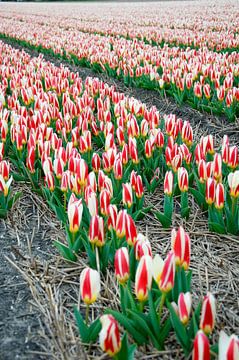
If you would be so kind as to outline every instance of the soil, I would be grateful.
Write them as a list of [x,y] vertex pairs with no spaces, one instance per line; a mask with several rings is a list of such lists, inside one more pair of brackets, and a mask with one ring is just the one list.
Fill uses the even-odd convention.
[[[52,243],[54,239],[64,239],[64,234],[56,218],[40,198],[30,190],[30,186],[15,184],[13,191],[22,190],[23,194],[6,219],[0,222],[0,360],[27,359],[31,360],[46,359],[68,360],[81,359],[93,359],[100,355],[97,344],[88,349],[81,346],[72,313],[73,306],[80,303],[79,296],[79,275],[85,263],[84,257],[79,258],[76,264],[65,263],[58,255]],[[239,296],[238,269],[239,239],[232,236],[220,236],[208,232],[206,222],[197,206],[192,202],[192,211],[188,222],[184,223],[179,216],[175,216],[175,227],[182,223],[192,238],[192,265],[194,269],[193,286],[194,299],[195,303],[209,288],[217,295],[219,319],[217,329],[225,328],[228,333],[239,332],[239,312],[237,300]],[[211,133],[215,136],[219,143],[226,132],[234,144],[239,144],[239,123],[230,124],[224,119],[194,110],[185,104],[180,109],[173,99],[162,99],[157,92],[125,87],[122,83],[103,74],[96,74],[89,69],[81,68],[45,55],[45,59],[57,65],[63,64],[73,71],[77,71],[83,79],[96,76],[108,83],[115,85],[118,91],[122,91],[140,100],[150,106],[155,105],[162,114],[174,113],[193,124],[195,138]],[[165,254],[168,250],[170,232],[161,228],[154,220],[151,214],[140,225],[143,232],[147,230],[155,251]],[[118,304],[115,295],[118,291],[111,273],[108,272],[102,288],[102,298],[92,309],[92,318],[110,304],[117,308]],[[147,358],[165,359],[185,359],[172,338],[173,343],[169,343],[164,354],[151,353],[149,348]],[[145,199],[157,208],[160,204],[160,195],[155,194]],[[137,358],[141,359],[145,358],[145,349],[138,349]],[[37,52],[23,49],[33,56],[38,56]],[[23,48],[15,44],[16,48]]]

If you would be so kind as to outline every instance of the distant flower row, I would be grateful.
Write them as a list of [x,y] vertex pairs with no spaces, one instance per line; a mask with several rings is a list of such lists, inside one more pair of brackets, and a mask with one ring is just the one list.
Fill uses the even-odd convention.
[[[202,207],[208,209],[209,225],[214,231],[238,233],[238,207],[239,189],[238,148],[229,144],[228,138],[224,137],[220,152],[215,152],[214,140],[211,135],[202,138],[198,144],[194,143],[191,125],[172,115],[162,118],[156,108],[149,109],[142,103],[119,92],[98,79],[87,78],[85,82],[75,73],[62,66],[57,67],[45,61],[42,56],[33,59],[27,54],[0,43],[0,198],[1,210],[9,210],[16,199],[11,193],[11,180],[24,181],[43,197],[59,218],[66,231],[65,242],[54,241],[64,259],[76,261],[83,257],[89,266],[84,269],[80,278],[80,293],[86,309],[85,314],[74,309],[82,343],[94,343],[99,336],[100,347],[111,356],[115,356],[119,359],[132,359],[136,345],[150,345],[161,351],[166,340],[173,330],[186,356],[192,355],[194,360],[209,359],[211,354],[219,353],[220,359],[237,359],[239,346],[237,335],[228,336],[222,331],[220,335],[219,346],[210,346],[211,338],[216,322],[216,304],[214,296],[209,292],[196,306],[191,294],[191,239],[183,228],[173,229],[171,235],[171,247],[164,260],[159,254],[153,254],[149,238],[138,231],[137,220],[152,209],[144,207],[144,188],[152,192],[162,184],[164,195],[164,210],[155,214],[164,227],[169,227],[172,221],[173,207],[173,195],[181,195],[181,215],[187,219],[189,215],[188,196],[189,190]],[[90,305],[100,297],[100,284],[106,270],[113,267],[118,282],[120,312],[115,309],[107,309],[102,317],[90,322]],[[130,344],[126,334],[129,334],[135,344]],[[120,337],[119,322],[125,334]],[[9,160],[14,165],[15,173],[10,167]]]
[[25,4],[20,8],[12,8],[6,7],[2,16],[10,18],[14,15],[14,18],[22,22],[33,22],[38,25],[46,24],[50,27],[55,27],[69,30],[117,36],[121,36],[132,39],[137,38],[156,45],[161,45],[164,43],[194,47],[201,47],[206,46],[212,50],[220,51],[227,49],[235,49],[239,47],[239,37],[238,30],[239,26],[238,13],[238,7],[235,0],[229,4],[220,2],[220,6],[210,5],[208,3],[161,3],[141,4],[139,8],[126,3],[121,7],[116,4],[108,4],[87,7],[83,4],[69,7],[64,7],[54,6],[48,7],[43,5],[37,8],[33,5],[29,4]]
[[239,90],[238,86],[239,72],[239,53],[235,51],[231,53],[220,53],[214,52],[205,47],[197,49],[174,47],[169,47],[166,43],[162,48],[153,46],[135,38],[128,40],[126,38],[102,35],[82,32],[72,27],[59,27],[57,17],[55,25],[52,21],[49,26],[47,18],[39,16],[19,19],[14,17],[1,16],[0,33],[18,40],[24,44],[33,46],[44,52],[52,53],[65,59],[72,60],[77,64],[90,67],[97,71],[107,72],[110,76],[122,79],[126,85],[132,85],[149,89],[154,89],[164,94],[168,94],[174,97],[179,104],[185,101],[195,108],[201,109],[218,114],[225,114],[228,119],[232,121],[239,116]]

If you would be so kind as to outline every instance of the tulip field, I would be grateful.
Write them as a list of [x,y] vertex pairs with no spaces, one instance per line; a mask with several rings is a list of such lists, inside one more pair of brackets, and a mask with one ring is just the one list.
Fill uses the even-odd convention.
[[[12,286],[9,267],[20,273],[31,294],[29,303],[39,321],[19,331],[25,342],[33,344],[26,347],[18,342],[23,351],[12,358],[17,335],[15,331],[10,342],[6,324],[15,305],[4,304],[0,319],[0,358],[6,359],[106,359],[110,357],[118,360],[147,359],[239,360],[239,290],[239,21],[239,4],[235,1],[217,3],[179,2],[146,3],[60,3],[0,4],[0,231],[5,242],[0,259],[4,293],[0,296],[2,300]],[[5,247],[11,234],[10,251]],[[16,288],[10,298],[19,297]]]

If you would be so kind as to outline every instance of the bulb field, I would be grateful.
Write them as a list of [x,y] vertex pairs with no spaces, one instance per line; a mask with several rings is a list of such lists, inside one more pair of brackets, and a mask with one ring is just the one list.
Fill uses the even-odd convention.
[[0,359],[116,359],[120,360],[147,359],[239,360],[239,109],[239,4],[235,1],[215,3],[168,1],[136,3],[101,2],[65,3],[0,3],[0,197]]

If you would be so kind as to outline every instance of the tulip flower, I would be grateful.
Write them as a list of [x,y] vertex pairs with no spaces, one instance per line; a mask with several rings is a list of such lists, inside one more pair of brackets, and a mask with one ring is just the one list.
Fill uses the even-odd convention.
[[224,185],[222,183],[218,183],[216,187],[215,197],[215,201],[214,205],[216,209],[221,210],[224,206]]
[[115,355],[120,351],[121,347],[121,343],[119,329],[118,323],[112,315],[102,315],[100,319],[101,324],[102,328],[99,335],[100,348],[110,356],[112,357]]
[[132,205],[133,203],[133,198],[132,187],[130,183],[125,183],[127,184],[122,184],[123,188],[122,195],[122,199],[123,205],[128,207],[129,209]]
[[141,199],[143,197],[144,193],[143,184],[141,175],[137,175],[136,177],[135,190],[135,194],[138,199]]
[[171,171],[167,171],[165,175],[164,184],[164,193],[169,196],[171,196],[173,192],[173,172]]
[[0,192],[3,192],[4,196],[4,197],[8,197],[7,196],[9,192],[9,188],[12,182],[13,178],[12,175],[7,182],[6,182],[1,174],[0,175]]
[[133,246],[135,243],[137,236],[137,229],[134,221],[130,215],[126,213],[125,216],[125,232],[126,240],[129,246]]
[[238,360],[239,358],[239,340],[237,336],[235,335],[234,334],[229,337],[224,331],[221,331],[219,337],[219,354],[218,360]]
[[98,215],[98,200],[95,192],[92,191],[85,199],[87,205],[89,210],[89,212],[91,216]]
[[206,182],[206,203],[207,201],[208,205],[212,205],[214,203],[215,199],[216,186],[216,182],[213,178],[209,177]]
[[92,165],[92,169],[97,173],[99,171],[101,164],[101,160],[99,154],[95,153],[92,156],[92,162],[91,160]]
[[221,154],[216,153],[214,156],[213,165],[212,164],[213,174],[214,178],[219,182],[222,177],[222,159]]
[[169,292],[173,287],[174,286],[175,270],[175,256],[173,251],[170,251],[167,256],[165,260],[165,261],[158,255],[155,256],[153,260],[153,276],[160,290],[165,293]]
[[79,230],[81,222],[83,210],[83,206],[82,201],[81,199],[77,199],[75,195],[73,193],[70,198],[68,203],[68,207],[67,211],[69,223],[69,228],[70,232],[74,234],[75,233]]
[[90,221],[89,232],[89,241],[99,247],[103,246],[105,242],[104,235],[104,219],[101,217],[97,215],[92,216],[92,217]]
[[123,284],[128,280],[130,271],[129,266],[129,255],[128,250],[126,247],[122,247],[116,251],[114,261],[115,272],[117,279],[121,285],[122,284]]
[[99,272],[88,267],[81,272],[80,279],[80,293],[81,297],[85,304],[91,304],[95,302],[100,292],[100,277]]
[[153,267],[152,258],[148,255],[143,255],[140,260],[136,271],[135,280],[135,292],[137,299],[141,302],[145,301],[147,299],[148,295],[148,290],[151,289],[152,279],[152,273]]
[[213,330],[215,324],[216,310],[216,302],[214,297],[209,291],[208,294],[204,297],[202,305],[201,317],[200,322],[200,329],[204,331],[205,334],[211,334]]
[[4,160],[0,162],[0,173],[3,177],[6,182],[9,178],[10,167],[10,163],[5,160]]
[[120,210],[117,216],[116,225],[116,234],[118,238],[123,238],[125,236],[126,232],[126,217],[127,213],[126,210]]
[[112,227],[115,231],[116,229],[117,216],[118,212],[117,214],[117,209],[116,205],[114,205],[110,204],[108,208],[108,229],[110,230]]
[[104,189],[102,191],[101,189],[100,196],[100,211],[102,215],[107,215],[108,213],[108,208],[110,204],[110,194],[108,190]]
[[180,320],[183,324],[187,324],[189,319],[192,305],[192,298],[190,292],[186,292],[188,293],[180,293],[178,299],[178,311]]
[[238,170],[233,173],[230,173],[228,176],[228,184],[230,189],[230,193],[231,197],[236,198],[239,196],[239,170]]
[[181,167],[179,168],[178,169],[178,185],[181,192],[185,192],[188,191],[188,173],[186,169],[182,167]]
[[151,245],[148,239],[141,234],[139,233],[137,237],[137,239],[134,245],[135,256],[136,260],[140,260],[141,257],[145,255],[148,255],[152,257],[152,252]]
[[231,146],[230,148],[229,146],[228,157],[228,165],[231,169],[235,169],[238,166],[239,160],[238,147],[236,146]]
[[181,225],[176,233],[175,229],[172,230],[171,235],[171,246],[173,251],[175,255],[175,261],[176,265],[182,266],[185,270],[187,270],[189,266],[191,253],[191,243],[189,235],[186,233],[182,226]]
[[194,340],[193,347],[192,360],[210,360],[210,348],[209,341],[207,337],[203,332],[204,331],[199,330],[196,335],[196,336]]

